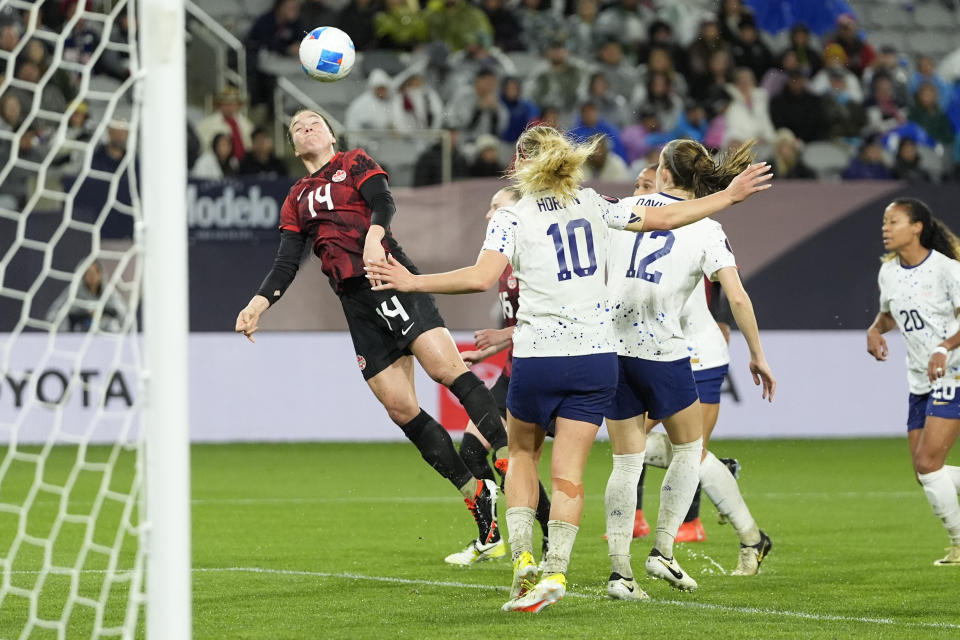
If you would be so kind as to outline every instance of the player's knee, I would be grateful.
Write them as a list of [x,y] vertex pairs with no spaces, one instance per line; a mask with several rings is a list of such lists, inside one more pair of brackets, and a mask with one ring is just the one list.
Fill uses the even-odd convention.
[[924,452],[918,452],[914,463],[914,467],[917,474],[926,474],[931,473],[939,469],[943,466],[943,461],[938,458],[940,457]]
[[458,363],[449,363],[441,366],[433,367],[428,373],[433,380],[438,383],[449,388],[461,375],[469,371],[462,362]]
[[420,409],[417,403],[405,397],[399,396],[391,396],[384,399],[383,404],[391,420],[396,424],[401,426],[408,423],[412,420],[420,413]]

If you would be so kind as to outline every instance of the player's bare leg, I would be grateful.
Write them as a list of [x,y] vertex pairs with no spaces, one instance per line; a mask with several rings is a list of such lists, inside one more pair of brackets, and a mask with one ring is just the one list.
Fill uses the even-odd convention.
[[943,523],[950,538],[951,545],[946,556],[933,564],[940,566],[960,566],[960,503],[957,496],[957,490],[950,471],[944,467],[947,455],[960,434],[960,421],[927,415],[923,429],[914,430],[921,432],[914,453],[913,462],[916,473],[934,513]]
[[637,486],[642,472],[646,435],[642,415],[626,420],[605,420],[610,439],[613,455],[613,467],[605,491],[606,524],[607,538],[612,571],[608,579],[607,592],[611,598],[627,600],[639,600],[649,597],[635,582],[630,561],[630,546],[636,508]]

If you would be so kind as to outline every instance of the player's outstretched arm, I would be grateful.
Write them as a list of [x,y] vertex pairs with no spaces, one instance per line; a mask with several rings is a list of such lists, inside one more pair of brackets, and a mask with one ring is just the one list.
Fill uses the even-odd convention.
[[670,230],[687,225],[714,214],[759,192],[769,189],[773,185],[769,182],[772,177],[770,164],[765,163],[754,163],[733,179],[726,189],[704,197],[675,203],[661,207],[634,206],[629,224],[625,228],[630,231]]
[[716,275],[727,297],[730,307],[738,326],[746,341],[750,352],[750,362],[749,367],[756,385],[762,385],[762,397],[772,402],[776,389],[776,381],[772,371],[765,357],[760,340],[758,325],[752,303],[742,284],[738,271],[735,267],[726,267],[717,271]]
[[258,329],[258,324],[259,318],[262,314],[270,305],[269,301],[263,296],[258,294],[253,297],[245,308],[240,311],[237,317],[235,327],[235,331],[244,335],[253,343],[255,343],[253,335]]
[[365,266],[367,278],[375,283],[378,279],[382,284],[373,286],[372,290],[383,290],[392,289],[400,291],[451,294],[460,294],[486,291],[496,283],[508,263],[507,257],[501,253],[483,249],[474,265],[443,273],[414,275],[390,255],[387,262],[380,262]]
[[887,344],[882,334],[892,330],[896,326],[895,321],[889,312],[879,312],[874,321],[867,331],[867,351],[879,361],[886,361],[889,352]]

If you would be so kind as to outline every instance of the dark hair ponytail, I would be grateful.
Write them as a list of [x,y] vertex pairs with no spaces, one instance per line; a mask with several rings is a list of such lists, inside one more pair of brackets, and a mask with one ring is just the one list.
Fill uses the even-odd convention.
[[916,198],[903,197],[893,200],[891,204],[906,209],[912,223],[920,222],[923,226],[919,238],[920,244],[925,248],[935,250],[954,260],[960,260],[960,239],[940,220],[932,215],[932,211],[927,204]]
[[747,168],[754,161],[753,140],[748,141],[737,148],[723,153],[715,161],[703,145],[692,140],[685,139],[671,141],[663,150],[667,168],[673,177],[674,187],[691,191],[697,199],[725,189],[736,176]]

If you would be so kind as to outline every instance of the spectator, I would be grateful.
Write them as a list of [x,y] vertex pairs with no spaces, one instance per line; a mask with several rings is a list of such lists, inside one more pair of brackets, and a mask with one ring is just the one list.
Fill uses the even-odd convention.
[[634,104],[642,104],[651,109],[656,113],[661,126],[665,130],[673,130],[683,110],[683,100],[673,90],[670,76],[666,73],[657,71],[648,75],[644,93],[641,99]]
[[254,127],[252,123],[240,110],[243,104],[243,98],[237,88],[228,86],[218,92],[214,98],[215,111],[201,120],[197,126],[197,132],[201,139],[204,149],[210,148],[214,137],[220,133],[226,133],[231,137],[233,152],[238,161],[242,159],[251,143],[251,134]]
[[377,41],[374,26],[374,18],[380,10],[379,4],[373,0],[349,0],[340,13],[338,19],[339,28],[349,34],[357,51],[363,51],[377,47]]
[[[700,104],[694,101],[688,101],[673,131],[667,135],[672,139],[674,138],[679,139],[688,138],[702,143],[707,133],[709,124],[705,108]],[[624,138],[626,138],[626,132],[624,132]]]
[[300,10],[299,22],[304,26],[304,31],[324,25],[338,27],[340,26],[339,22],[340,8],[345,3],[339,0],[336,4],[330,0],[304,0]]
[[588,180],[596,180],[616,182],[629,180],[631,176],[627,165],[619,155],[610,152],[610,140],[605,136],[601,136],[593,152],[588,158],[584,165]]
[[[650,59],[655,49],[663,49],[670,61],[670,70],[674,72],[674,69],[682,75],[687,73],[686,58],[686,51],[675,41],[673,28],[668,22],[659,19],[652,22],[648,29],[648,39],[637,48],[637,60],[641,63],[651,64]],[[675,86],[680,90],[680,86],[675,82]]]
[[770,119],[767,93],[762,89],[757,87],[753,72],[749,68],[741,67],[734,72],[734,84],[727,89],[732,98],[725,115],[726,127],[724,141],[725,147],[730,145],[731,140],[745,141],[751,139],[756,139],[760,145],[771,144],[775,136],[774,126]]
[[796,53],[793,50],[789,49],[782,54],[778,65],[768,70],[763,76],[760,84],[767,92],[769,97],[772,99],[781,93],[789,80],[789,74],[794,71],[801,71]]
[[624,159],[628,156],[621,140],[619,131],[612,124],[600,119],[597,104],[587,100],[580,108],[580,115],[573,128],[569,131],[569,135],[575,139],[584,140],[599,135],[606,136],[609,140],[609,149]]
[[864,103],[868,125],[874,130],[883,133],[906,122],[906,113],[897,102],[894,96],[892,81],[887,74],[883,73],[874,74],[870,97]]
[[[716,49],[710,56],[706,75],[696,76],[690,86],[690,97],[708,106],[708,113],[713,112],[712,104],[719,99],[726,99],[727,92],[726,87],[732,79],[732,71],[730,55],[726,49]],[[711,115],[715,115],[714,111]]]
[[870,136],[864,140],[857,156],[852,159],[850,164],[842,174],[843,180],[888,180],[893,179],[893,175],[884,160],[884,152],[878,136]]
[[129,123],[124,119],[116,117],[107,124],[107,140],[94,151],[91,161],[91,168],[109,173],[115,173],[118,169],[127,152],[127,143],[129,135]]
[[405,76],[401,76],[399,90],[394,92],[391,101],[393,127],[400,131],[409,131],[421,129],[433,129],[441,127],[443,116],[443,102],[435,90],[425,84],[424,77],[419,71],[411,71]]
[[469,166],[468,173],[469,177],[501,177],[506,168],[500,160],[500,144],[497,138],[488,134],[483,134],[477,138],[475,145],[475,159]]
[[102,332],[116,333],[122,331],[127,321],[127,308],[122,298],[115,289],[106,297],[104,289],[102,267],[98,261],[94,261],[86,270],[72,298],[69,286],[52,302],[45,316],[47,322],[56,322],[66,306],[68,311],[57,328],[61,331],[77,331],[86,332],[93,328]]
[[578,63],[568,59],[568,53],[563,39],[557,39],[552,42],[545,53],[545,60],[534,70],[530,84],[526,91],[527,95],[535,96],[541,103],[546,103],[557,106],[562,105],[570,106],[576,103],[579,89],[586,74],[584,68]]
[[[92,137],[93,131],[89,123],[87,103],[82,101],[76,104],[74,111],[68,119],[67,129],[65,135],[66,140],[77,142],[88,142]],[[74,174],[79,171],[84,153],[81,149],[75,149],[61,148],[53,163],[64,173]]]
[[500,100],[498,94],[498,81],[495,73],[488,70],[482,70],[477,73],[472,86],[462,88],[449,104],[448,117],[452,125],[461,130],[466,142],[471,142],[484,133],[499,136],[505,131],[510,122],[510,115],[507,108]]
[[289,171],[285,163],[275,155],[273,139],[266,128],[257,128],[252,135],[252,145],[250,151],[240,163],[238,171],[239,175],[276,179],[288,175]]
[[354,99],[347,108],[344,117],[344,126],[349,130],[371,130],[392,129],[394,120],[391,104],[391,80],[388,74],[381,69],[373,69],[368,77],[366,90]]
[[457,51],[463,48],[475,35],[479,31],[493,37],[493,28],[484,12],[465,0],[430,0],[425,9],[425,15],[430,32],[430,40],[440,40],[446,43],[450,51]]
[[596,104],[600,118],[621,129],[631,122],[631,111],[627,102],[623,97],[614,93],[610,88],[605,74],[601,72],[596,72],[591,75],[584,101],[588,100]]
[[759,31],[752,16],[740,20],[740,39],[731,46],[734,60],[737,66],[750,68],[756,78],[762,78],[767,71],[774,66],[774,58],[769,48],[759,39]]
[[233,144],[230,136],[221,132],[214,137],[211,148],[202,153],[195,163],[191,172],[191,177],[201,179],[216,180],[236,175],[238,171],[238,163],[233,153]]
[[539,110],[536,104],[522,97],[520,79],[514,76],[509,76],[504,78],[501,84],[500,100],[509,113],[508,125],[501,134],[501,139],[511,143],[515,142],[532,121],[538,117]]
[[[86,65],[97,48],[101,39],[100,33],[81,17],[75,24],[63,44],[63,61],[74,62]],[[62,3],[63,13],[69,20],[77,12],[82,14],[87,3],[74,0],[67,0]]]
[[788,82],[783,92],[771,101],[770,110],[772,124],[777,128],[787,128],[794,132],[801,141],[808,142],[825,138],[828,133],[828,124],[826,120],[821,99],[808,91],[806,78],[801,71],[795,71],[790,74]]
[[[9,208],[20,208],[26,199],[30,174],[23,168],[13,166],[4,181],[0,182],[0,201]],[[0,97],[0,130],[11,135],[19,129],[23,122],[21,103],[17,96],[9,92]],[[34,129],[28,128],[20,136],[17,151],[19,157],[34,161],[40,161],[41,142],[40,137]],[[0,141],[0,156],[5,164],[12,152],[11,138],[3,137]]]
[[914,97],[914,106],[909,110],[908,119],[922,127],[936,141],[948,147],[952,145],[954,138],[954,132],[948,118],[939,105],[939,99],[936,87],[932,84],[924,83],[919,86]]
[[870,44],[860,38],[855,18],[850,14],[841,14],[837,19],[837,30],[829,42],[835,42],[842,47],[847,57],[847,66],[858,78],[863,75],[864,70],[871,66],[876,58],[876,53]]
[[728,46],[721,36],[716,17],[708,15],[701,22],[698,36],[688,49],[687,54],[688,67],[690,76],[696,78],[706,78],[713,75],[710,70],[711,59],[715,53],[721,50],[727,52]]
[[777,130],[773,146],[773,154],[771,162],[774,174],[780,179],[815,179],[816,175],[814,171],[804,164],[800,154],[801,148],[801,143],[789,129],[783,128]]
[[717,20],[721,35],[728,44],[734,46],[743,41],[742,31],[745,20],[755,25],[752,11],[743,4],[742,0],[718,0]]
[[[258,17],[250,29],[244,42],[247,54],[248,88],[252,101],[257,104],[269,103],[274,82],[273,78],[259,70],[260,55],[265,52],[272,52],[278,55],[294,58],[298,56],[299,45],[306,29],[299,19],[301,5],[299,0],[274,0],[272,9]],[[211,142],[212,136],[205,143]]]
[[[29,41],[23,51],[26,59],[36,64],[39,70],[39,75],[43,76],[51,66],[51,59],[44,42],[36,38]],[[66,71],[58,67],[54,71],[49,83],[56,87],[67,101],[71,101],[76,97],[77,87],[74,82],[74,77]],[[107,51],[103,51],[106,56]]]
[[894,165],[894,175],[896,179],[911,182],[931,182],[931,176],[920,164],[920,159],[916,142],[912,138],[905,137],[900,140],[898,147]]
[[646,157],[651,151],[655,151],[672,139],[671,133],[664,133],[655,112],[648,108],[641,108],[636,123],[628,127],[623,131],[622,138],[623,145],[627,152],[627,161],[632,164]]
[[786,51],[792,51],[796,56],[799,68],[804,72],[807,77],[811,77],[817,73],[822,67],[822,59],[819,53],[810,43],[810,32],[808,27],[802,23],[797,23],[792,28],[790,34],[790,43]]
[[829,71],[831,88],[825,95],[823,100],[825,115],[829,129],[829,137],[833,139],[840,138],[848,139],[859,137],[866,123],[866,116],[864,107],[849,96],[845,73],[842,69],[832,68]]
[[598,17],[594,34],[597,42],[601,42],[611,39],[616,39],[622,42],[630,49],[635,50],[644,40],[646,36],[646,23],[652,21],[654,14],[648,7],[641,5],[640,0],[620,0],[611,6],[601,11]]
[[[373,19],[374,35],[378,42],[379,47],[386,49],[409,51],[427,40],[429,36],[429,30],[425,19],[416,0],[385,0],[385,6],[383,10],[375,14]],[[497,2],[501,0],[487,0]]]
[[[10,91],[16,93],[21,100],[24,112],[32,108],[33,95],[38,88],[37,85],[41,77],[41,71],[37,64],[28,58],[23,58],[19,64],[16,73],[16,78],[33,86],[32,90],[16,88]],[[67,102],[65,96],[56,84],[48,83],[44,88],[41,94],[40,109],[61,113],[65,111]]]
[[482,8],[493,28],[493,44],[503,51],[518,51],[526,48],[523,38],[523,30],[513,11],[506,6],[504,0],[482,0]]
[[[130,65],[129,54],[124,51],[110,48],[105,48],[101,53],[100,58],[95,66],[95,72],[109,76],[120,81],[126,80],[130,73]],[[131,42],[131,36],[129,32],[129,17],[127,12],[121,12],[114,21],[110,33],[109,40],[111,44],[126,45]],[[65,91],[68,99],[74,98]]]
[[472,83],[479,71],[492,71],[496,76],[516,75],[516,69],[512,60],[498,48],[494,46],[491,37],[487,34],[478,31],[467,38],[464,48],[451,54],[447,62],[452,71],[451,81],[454,85],[454,92]]
[[[443,146],[441,140],[425,150],[417,159],[414,168],[414,187],[441,184],[443,175]],[[451,148],[451,180],[457,180],[468,176],[468,167],[466,159],[459,147],[459,133],[456,129],[448,128]]]
[[812,79],[810,85],[810,91],[816,95],[822,96],[831,90],[831,72],[843,74],[847,92],[850,97],[857,102],[863,103],[863,94],[861,84],[857,76],[846,67],[847,59],[845,52],[838,44],[834,43],[826,47],[824,55],[824,66]]
[[623,47],[621,43],[615,40],[607,40],[600,45],[596,56],[597,60],[594,66],[593,70],[604,74],[607,82],[613,92],[617,95],[629,98],[640,81],[640,76],[633,65],[624,59]]
[[568,17],[565,26],[565,30],[568,35],[567,42],[570,53],[582,59],[587,59],[595,51],[598,40],[595,35],[598,13],[598,0],[577,0],[575,14]]
[[561,117],[560,111],[557,107],[550,105],[540,105],[540,116],[530,123],[529,127],[538,126],[547,126],[555,129],[562,130]]
[[906,71],[901,63],[900,57],[895,48],[891,46],[883,46],[873,66],[866,69],[863,74],[861,85],[867,93],[877,75],[884,74],[888,76],[893,84],[894,96],[901,107],[906,105],[910,94],[908,87],[909,79]]
[[520,6],[516,12],[516,17],[521,29],[523,42],[527,51],[540,55],[546,50],[552,40],[558,37],[566,37],[561,19],[553,12],[549,6],[544,6],[543,0],[521,0]]
[[[928,56],[920,55],[917,60],[915,72],[909,81],[907,89],[909,95],[914,95],[918,90],[920,85],[925,83],[931,84],[937,88],[941,107],[946,110],[953,94],[953,91],[949,84],[942,79],[936,72],[934,66],[934,61]],[[900,103],[902,107],[904,103]]]

